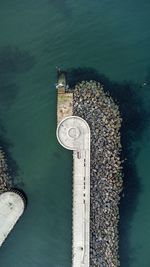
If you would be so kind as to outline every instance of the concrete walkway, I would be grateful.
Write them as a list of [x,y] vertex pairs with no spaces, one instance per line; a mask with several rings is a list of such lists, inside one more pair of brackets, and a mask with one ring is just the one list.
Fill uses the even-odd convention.
[[24,210],[25,206],[23,198],[17,193],[9,191],[1,194],[0,195],[0,247],[4,241],[16,223],[22,214]]
[[73,150],[73,233],[72,256],[72,267],[89,267],[90,241],[90,236],[89,238],[90,230],[90,130],[89,126],[85,120],[80,117],[74,116],[69,116],[60,122],[57,128],[57,138],[60,144],[67,149]]

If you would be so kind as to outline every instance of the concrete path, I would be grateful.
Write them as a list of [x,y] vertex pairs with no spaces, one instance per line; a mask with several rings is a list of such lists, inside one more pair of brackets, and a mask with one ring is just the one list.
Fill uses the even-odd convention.
[[57,138],[61,145],[67,149],[73,150],[73,233],[72,256],[72,267],[89,267],[90,241],[90,187],[90,130],[89,126],[85,120],[80,117],[74,116],[69,116],[60,122],[57,128]]
[[1,194],[0,195],[0,247],[4,241],[22,214],[24,210],[25,206],[24,201],[20,195],[14,192],[9,191]]

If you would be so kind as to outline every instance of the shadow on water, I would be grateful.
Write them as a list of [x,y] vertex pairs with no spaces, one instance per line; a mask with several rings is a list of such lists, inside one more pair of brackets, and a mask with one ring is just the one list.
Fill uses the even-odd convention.
[[6,161],[8,166],[8,170],[7,170],[9,174],[10,179],[10,184],[13,186],[17,186],[18,188],[23,186],[24,185],[20,178],[19,177],[20,170],[18,165],[16,161],[12,158],[11,151],[12,145],[8,139],[6,137],[6,131],[3,126],[2,128],[2,123],[0,122],[1,127],[0,128],[0,147],[3,151],[4,152]]
[[35,60],[33,56],[27,51],[19,48],[20,47],[7,45],[7,46],[1,48],[0,51],[0,76],[2,73],[5,74],[5,75],[11,72],[12,73],[21,73],[30,70],[33,66],[35,62]]
[[125,159],[123,165],[123,176],[124,188],[122,193],[122,197],[120,203],[120,214],[119,233],[120,237],[119,246],[120,261],[122,267],[127,267],[131,266],[132,258],[132,251],[130,243],[130,233],[132,222],[133,216],[136,210],[138,203],[138,199],[142,189],[139,176],[136,169],[135,161],[139,151],[138,147],[136,150],[133,147],[134,143],[140,140],[148,124],[149,117],[150,113],[145,107],[142,98],[141,90],[140,86],[131,82],[126,81],[121,83],[110,81],[105,75],[98,73],[95,69],[89,68],[78,68],[76,69],[67,69],[68,77],[67,77],[69,86],[72,88],[79,82],[86,80],[95,80],[99,82],[104,85],[104,90],[110,93],[110,94],[119,106],[122,118],[121,136],[122,150],[121,158]]
[[30,70],[34,65],[35,64],[35,60],[33,56],[27,51],[21,49],[15,46],[9,46],[11,45],[0,48],[0,103],[1,103],[0,107],[6,109],[8,109],[15,100],[17,96],[19,91],[19,87],[17,83],[16,82],[16,75],[23,73]]
[[[13,46],[7,45],[9,46],[1,47],[0,50],[0,116],[2,119],[2,111],[9,109],[9,108],[14,102],[17,96],[19,91],[19,87],[16,81],[16,76],[20,74],[30,70],[34,65],[35,64],[35,60],[33,56],[27,51],[19,48],[15,46]],[[19,167],[16,162],[12,157],[11,155],[11,151],[12,145],[8,139],[7,141],[6,135],[7,133],[5,129],[4,120],[0,119],[0,145],[4,152],[7,160],[8,166],[8,171],[10,176],[12,180],[13,185],[18,187],[23,185],[19,178]]]
[[146,85],[150,85],[150,65],[147,70],[147,75],[146,73],[145,81]]
[[68,4],[66,0],[48,0],[48,3],[52,5],[53,5],[53,6],[56,10],[57,12],[62,13],[65,17],[70,18],[72,11],[71,13],[71,9]]
[[0,84],[0,98],[1,108],[3,105],[3,108],[8,109],[15,100],[17,96],[19,91],[19,87],[16,83],[12,82],[10,82],[6,80],[5,82]]

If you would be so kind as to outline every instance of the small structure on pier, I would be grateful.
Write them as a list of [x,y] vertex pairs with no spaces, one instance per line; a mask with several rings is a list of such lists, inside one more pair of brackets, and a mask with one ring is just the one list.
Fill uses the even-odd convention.
[[10,190],[12,191],[7,191],[3,193],[0,194],[0,246],[1,246],[15,225],[16,223],[23,213],[26,205],[26,199],[22,192],[21,192],[18,190]]
[[58,90],[57,97],[57,122],[59,123],[64,118],[68,116],[71,116],[73,112],[73,93],[67,92],[66,75],[67,74],[63,71],[62,71],[59,69],[57,73],[57,80],[56,89]]

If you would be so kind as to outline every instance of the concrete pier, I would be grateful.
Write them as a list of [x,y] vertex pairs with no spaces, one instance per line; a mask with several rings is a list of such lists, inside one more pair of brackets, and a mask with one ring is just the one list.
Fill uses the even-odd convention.
[[[58,83],[56,88],[58,89],[57,100],[57,120],[58,124],[57,133],[57,138],[61,145],[68,149],[73,150],[73,226],[72,233],[73,237],[72,250],[72,267],[87,267],[92,266],[97,267],[102,266],[115,267],[120,266],[118,245],[119,241],[118,225],[119,219],[119,208],[120,194],[122,190],[122,162],[120,159],[120,151],[121,147],[120,136],[121,119],[119,109],[109,94],[105,93],[101,84],[94,81],[83,81],[77,84],[73,90],[69,89],[66,85],[66,76],[59,70],[58,77]],[[92,157],[90,161],[90,149]],[[66,96],[69,92],[70,97]]]
[[57,138],[60,144],[67,149],[73,150],[73,212],[73,228],[72,258],[72,267],[89,267],[90,243],[90,130],[89,126],[85,120],[80,117],[76,116],[69,116],[64,119],[58,124],[57,131]]
[[66,77],[65,72],[61,71],[59,71],[58,74],[58,79],[56,87],[57,89],[57,123],[61,122],[65,117],[73,115],[73,93],[66,92]]
[[25,208],[25,202],[23,198],[19,192],[8,191],[1,194],[0,195],[0,247],[6,238],[13,228],[20,217],[23,213]]

